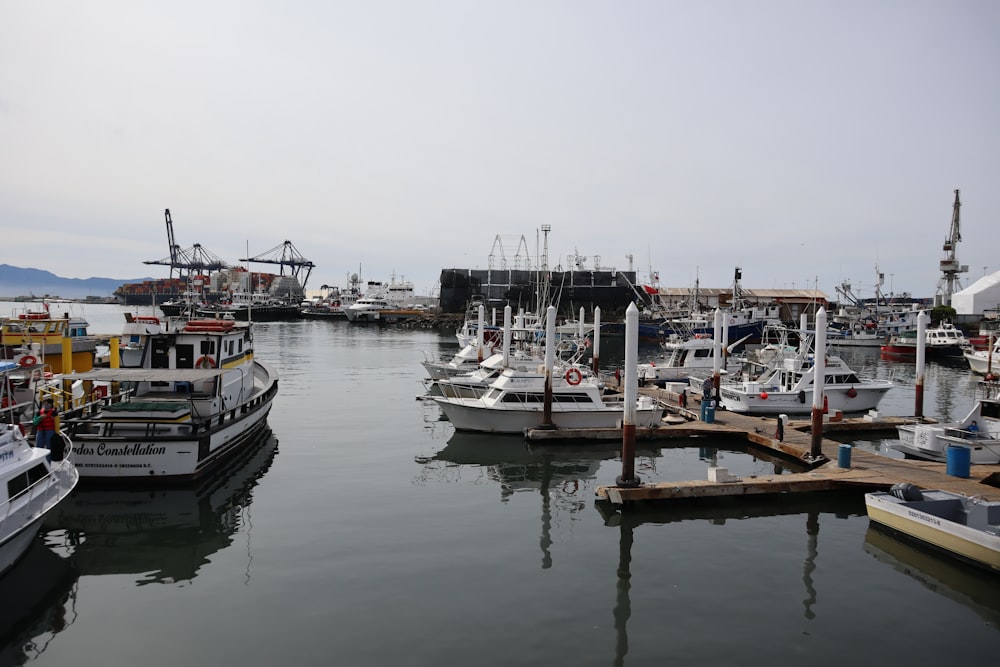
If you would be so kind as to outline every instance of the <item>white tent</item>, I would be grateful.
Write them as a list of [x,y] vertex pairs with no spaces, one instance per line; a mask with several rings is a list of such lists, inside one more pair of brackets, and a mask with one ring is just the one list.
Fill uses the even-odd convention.
[[955,310],[957,315],[982,315],[986,310],[995,309],[1000,305],[1000,271],[981,278],[968,287],[952,295],[952,306]]

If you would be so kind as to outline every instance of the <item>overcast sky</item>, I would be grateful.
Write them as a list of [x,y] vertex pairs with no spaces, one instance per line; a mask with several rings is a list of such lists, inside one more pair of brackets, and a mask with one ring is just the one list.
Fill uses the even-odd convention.
[[740,265],[745,287],[817,287],[831,295],[843,279],[870,296],[877,266],[885,275],[885,290],[934,296],[957,187],[963,203],[959,260],[970,267],[964,285],[1000,269],[997,258],[1000,212],[1000,4],[994,0],[683,1],[269,0],[139,2],[4,1],[0,7],[0,262],[48,270],[64,277],[167,277],[168,268],[142,264],[168,255],[163,209],[170,208],[178,246],[199,244],[228,261],[264,253],[288,240],[317,266],[307,287],[342,283],[358,269],[365,280],[404,276],[427,294],[445,267],[486,268],[491,250],[512,262],[522,234],[533,256],[540,225],[550,225],[549,264],[567,266],[577,252],[587,265],[658,272],[663,286],[725,287]]

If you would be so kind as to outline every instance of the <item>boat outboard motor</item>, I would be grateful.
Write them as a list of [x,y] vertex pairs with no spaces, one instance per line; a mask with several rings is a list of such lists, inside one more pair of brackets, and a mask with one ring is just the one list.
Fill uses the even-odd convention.
[[890,494],[904,501],[916,501],[923,500],[923,495],[919,487],[911,483],[905,482],[894,484],[890,489]]

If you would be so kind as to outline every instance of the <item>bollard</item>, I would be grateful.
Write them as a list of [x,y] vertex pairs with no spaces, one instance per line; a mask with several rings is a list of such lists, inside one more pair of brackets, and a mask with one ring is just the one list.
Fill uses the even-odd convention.
[[838,454],[838,467],[847,469],[851,467],[851,455],[852,445],[848,444],[840,444]]

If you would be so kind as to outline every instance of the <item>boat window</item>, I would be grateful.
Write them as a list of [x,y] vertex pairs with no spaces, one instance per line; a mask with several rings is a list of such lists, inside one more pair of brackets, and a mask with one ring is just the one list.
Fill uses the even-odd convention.
[[694,351],[696,358],[703,358],[712,356],[712,348],[706,348],[704,349],[698,349]]
[[214,355],[215,349],[215,341],[211,340],[204,340],[200,342],[200,355]]
[[18,475],[9,479],[7,484],[8,498],[12,499],[27,490],[29,486],[43,479],[48,474],[43,464],[37,464],[26,472]]
[[981,416],[996,419],[1000,419],[1000,403],[983,401],[981,404]]

